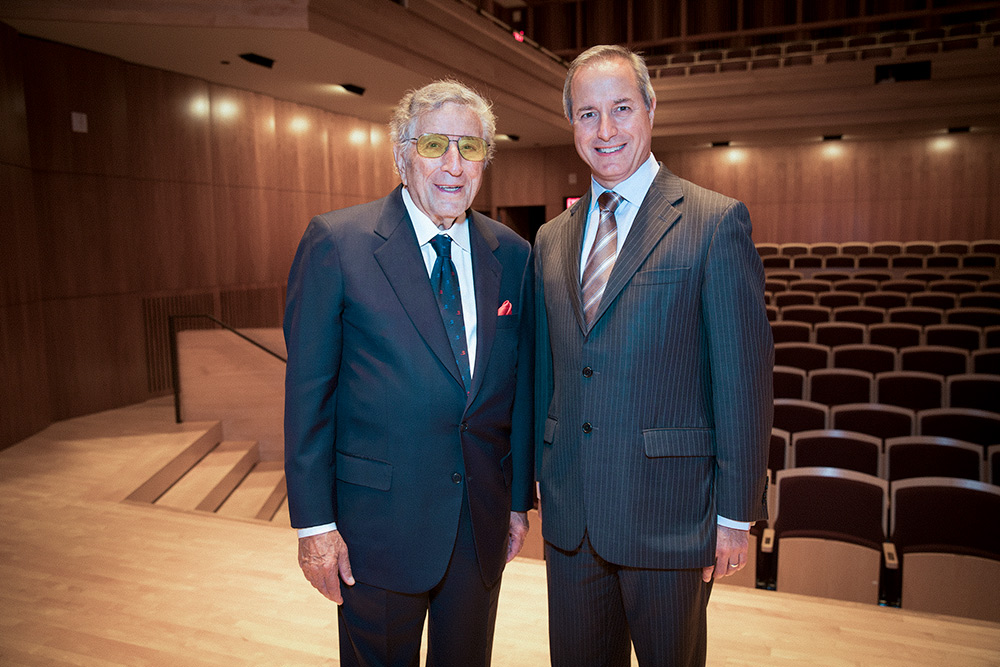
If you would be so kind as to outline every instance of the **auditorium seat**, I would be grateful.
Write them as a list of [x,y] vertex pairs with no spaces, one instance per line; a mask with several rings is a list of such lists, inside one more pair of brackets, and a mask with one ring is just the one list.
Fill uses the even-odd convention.
[[890,261],[889,265],[894,269],[916,269],[925,267],[925,257],[921,255],[910,253],[896,255],[890,256]]
[[902,566],[901,607],[905,609],[1000,622],[1000,599],[994,582],[1000,581],[1000,530],[991,529],[1000,514],[1000,488],[982,482],[941,477],[923,477],[901,480],[891,484],[891,540]]
[[829,420],[830,428],[865,433],[882,439],[916,434],[915,419],[915,411],[896,406],[873,403],[842,404],[831,407]]
[[842,345],[864,343],[867,329],[863,324],[851,322],[821,322],[813,326],[813,343],[832,347]]
[[951,240],[937,242],[937,252],[944,254],[964,255],[970,252],[970,246],[969,241]]
[[772,303],[780,308],[793,305],[816,305],[816,295],[814,292],[799,290],[790,290],[775,293],[772,298]]
[[967,254],[961,258],[961,266],[964,268],[996,268],[998,264],[998,259],[995,255],[975,253],[977,254]]
[[944,317],[943,311],[935,308],[909,306],[905,307],[895,308],[887,311],[887,321],[892,322],[915,324],[921,326],[926,326],[943,323]]
[[954,308],[957,304],[957,295],[947,292],[920,291],[910,294],[910,301],[909,305],[914,307],[931,308],[943,311]]
[[802,431],[793,434],[786,459],[788,468],[813,467],[829,467],[855,471],[878,477],[882,476],[882,439],[862,433],[840,430],[822,429],[824,430]]
[[833,308],[861,305],[861,295],[849,292],[831,292],[820,293],[816,295],[816,304],[834,309]]
[[857,265],[857,259],[855,256],[842,254],[824,256],[824,267],[832,269],[835,268],[855,268]]
[[924,332],[924,341],[926,345],[954,347],[964,349],[970,352],[980,349],[982,345],[982,332],[980,328],[967,325],[949,324],[927,326]]
[[832,291],[832,281],[814,279],[802,279],[789,282],[788,286],[789,290],[802,291],[807,291],[815,294]]
[[903,245],[901,242],[889,241],[884,241],[882,242],[874,242],[871,246],[871,252],[875,254],[892,255],[897,255],[903,253]]
[[994,348],[989,349],[984,349],[973,352],[970,360],[971,372],[987,374],[1000,375],[1000,349]]
[[977,482],[984,481],[985,467],[983,459],[983,448],[972,442],[927,435],[913,435],[900,438],[888,438],[885,442],[884,477],[891,482],[914,477],[954,477],[960,479],[970,479]]
[[982,345],[983,349],[996,348],[1000,348],[1000,326],[993,326],[991,327],[987,327],[983,329],[983,343]]
[[956,295],[973,292],[977,291],[977,283],[972,281],[945,279],[928,281],[928,291],[943,292],[948,292]]
[[824,270],[813,274],[812,278],[815,280],[821,280],[833,283],[842,280],[846,280],[851,278],[851,274],[846,272],[836,271],[828,271]]
[[767,305],[765,310],[768,321],[771,322],[778,320],[778,307],[771,305]]
[[809,269],[822,268],[824,264],[822,256],[808,255],[797,255],[792,257],[792,267],[796,269]]
[[908,271],[903,274],[903,279],[912,280],[917,280],[922,281],[926,284],[936,281],[945,279],[946,273],[941,270],[917,270],[913,271]]
[[807,322],[811,324],[822,322],[830,321],[832,309],[823,306],[807,305],[794,305],[779,309],[780,319]]
[[981,292],[977,291],[963,294],[959,296],[957,307],[966,308],[971,307],[978,308],[1000,309],[1000,294],[989,292]]
[[[1000,375],[978,374],[951,375],[946,380],[947,407],[954,408],[969,408],[1000,413]],[[997,432],[995,441],[1000,443],[1000,431]]]
[[809,245],[804,243],[788,242],[790,243],[785,243],[779,244],[779,254],[789,256],[809,255]]
[[777,474],[774,517],[762,540],[762,550],[776,554],[775,588],[780,592],[796,593],[870,604],[878,604],[882,548],[886,537],[888,506],[888,482],[877,477],[849,470],[824,467],[805,467],[783,470]]
[[881,289],[889,291],[903,292],[911,294],[917,292],[926,291],[926,282],[919,280],[897,279],[891,279],[881,283]]
[[882,404],[899,406],[916,411],[944,407],[944,382],[943,377],[935,374],[916,371],[890,371],[875,375],[875,401]]
[[980,253],[985,254],[1000,255],[1000,240],[992,239],[985,239],[972,242],[970,249],[971,253]]
[[863,294],[862,303],[865,306],[886,309],[898,307],[902,307],[908,305],[908,295],[903,292],[899,292],[878,290]]
[[945,311],[945,321],[950,324],[964,324],[983,328],[1000,325],[1000,309],[964,307],[960,307]]
[[862,255],[857,257],[857,268],[888,268],[891,266],[891,262],[901,256],[894,256],[870,254],[868,255]]
[[830,410],[827,406],[809,401],[794,399],[779,399],[775,398],[773,408],[774,412],[773,427],[792,433],[808,430],[820,430],[828,427]]
[[809,371],[830,366],[830,348],[812,343],[793,343],[775,343],[774,348],[775,365],[789,366]]
[[1000,293],[1000,280],[991,280],[980,283],[980,291],[984,292],[993,293]]
[[786,456],[787,450],[790,440],[790,433],[778,428],[772,428],[769,444],[768,465],[768,469],[771,474],[770,479],[773,480],[776,473],[786,468]]
[[779,365],[775,365],[772,372],[773,380],[773,398],[782,398],[801,399],[805,398],[805,391],[807,378],[807,374],[805,370],[789,366]]
[[871,253],[871,244],[866,242],[853,241],[841,243],[840,250],[841,254],[856,256],[866,255]]
[[852,322],[867,325],[879,324],[884,322],[887,314],[884,309],[861,306],[847,306],[833,309],[831,313],[833,321]]
[[968,372],[969,366],[969,355],[967,351],[958,348],[941,346],[920,345],[899,350],[899,370],[920,371],[945,376],[963,374]]
[[776,243],[757,243],[755,246],[759,255],[762,257],[774,255],[778,255],[780,251],[780,246]]
[[833,291],[841,291],[854,292],[862,294],[879,290],[879,283],[873,280],[866,280],[850,279],[848,280],[838,281],[833,284]]
[[868,341],[873,344],[891,346],[898,350],[905,347],[918,346],[922,340],[922,329],[919,325],[903,323],[884,323],[882,324],[873,324],[868,327]]
[[863,270],[865,271],[859,271],[855,273],[854,278],[860,280],[872,280],[881,283],[892,279],[893,275],[891,272],[881,271]]
[[774,343],[793,342],[803,342],[807,343],[811,342],[812,336],[812,328],[810,324],[804,322],[790,321],[777,321],[770,324]]
[[791,258],[787,256],[777,255],[766,255],[761,257],[762,264],[765,269],[786,269],[791,268]]
[[830,242],[818,242],[809,244],[809,250],[810,254],[824,257],[839,254],[840,250],[839,244]]
[[872,374],[896,370],[897,366],[897,352],[895,348],[888,346],[868,344],[855,344],[838,346],[832,349],[830,368],[862,370]]
[[987,271],[974,270],[970,269],[968,270],[959,270],[950,272],[948,277],[951,279],[969,281],[979,283],[983,283],[990,280],[993,275]]
[[873,401],[873,373],[847,368],[828,368],[814,370],[808,373],[805,399],[830,406],[848,403],[867,403]]
[[903,252],[906,253],[921,255],[930,255],[938,251],[935,243],[931,241],[911,241],[904,243]]
[[926,268],[957,268],[961,266],[961,257],[956,254],[947,254],[939,253],[930,255],[925,258],[925,264]]
[[988,411],[965,408],[942,408],[921,411],[917,414],[918,430],[916,434],[923,435],[950,437],[978,444],[985,448],[997,442],[997,435],[1000,431],[1000,414]]
[[769,275],[765,281],[765,285],[764,287],[765,291],[775,294],[789,290],[788,289],[788,281],[776,279]]
[[988,446],[987,453],[987,469],[990,482],[994,485],[1000,485],[1000,444]]

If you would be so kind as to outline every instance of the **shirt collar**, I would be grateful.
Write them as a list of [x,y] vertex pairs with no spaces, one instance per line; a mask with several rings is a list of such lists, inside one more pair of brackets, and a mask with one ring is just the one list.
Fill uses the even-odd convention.
[[[612,189],[625,200],[636,207],[640,206],[659,170],[659,165],[651,152],[647,159],[626,179]],[[601,185],[592,177],[591,182],[591,210],[597,208],[597,198],[608,189]]]
[[402,190],[402,198],[416,235],[419,247],[429,243],[431,239],[440,234],[450,236],[454,244],[465,251],[471,253],[471,244],[469,230],[469,225],[466,218],[455,222],[449,230],[441,230],[432,222],[430,218],[419,209],[413,201],[405,186]]

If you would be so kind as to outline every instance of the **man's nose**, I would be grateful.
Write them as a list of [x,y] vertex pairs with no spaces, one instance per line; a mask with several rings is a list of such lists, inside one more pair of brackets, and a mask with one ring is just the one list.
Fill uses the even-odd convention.
[[448,148],[443,158],[444,162],[443,169],[449,174],[457,176],[463,172],[464,168],[462,163],[463,159],[461,156],[456,142],[449,142]]
[[598,137],[603,141],[609,140],[617,134],[617,127],[611,115],[602,113],[598,130]]

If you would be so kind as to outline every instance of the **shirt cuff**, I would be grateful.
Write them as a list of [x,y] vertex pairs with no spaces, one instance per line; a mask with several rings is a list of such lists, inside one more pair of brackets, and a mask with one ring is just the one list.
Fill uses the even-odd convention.
[[717,522],[719,526],[741,530],[749,531],[754,522],[742,522],[728,519],[721,516],[717,516]]
[[311,527],[297,529],[297,534],[298,538],[303,538],[338,530],[335,522],[327,524]]

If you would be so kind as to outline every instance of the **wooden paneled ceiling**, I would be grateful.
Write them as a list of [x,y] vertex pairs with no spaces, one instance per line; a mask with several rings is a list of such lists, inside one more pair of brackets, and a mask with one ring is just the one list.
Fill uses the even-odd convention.
[[[0,8],[0,19],[24,34],[76,46],[123,59],[378,122],[387,122],[391,107],[405,90],[448,75],[469,83],[492,99],[499,119],[497,131],[521,137],[518,146],[569,145],[573,140],[559,108],[565,64],[527,43],[518,42],[508,30],[463,0],[217,0],[93,0],[78,4],[55,0],[7,0]],[[658,144],[685,145],[713,141],[764,143],[796,141],[828,134],[871,135],[930,133],[957,125],[1000,132],[1000,49],[985,36],[977,48],[913,57],[898,49],[887,57],[831,63],[817,57],[814,64],[656,78],[654,84],[658,98],[655,133]],[[919,60],[932,60],[932,77],[925,81],[875,83],[875,65]],[[273,68],[263,68],[238,57],[250,51],[275,60]],[[336,91],[334,86],[347,83],[366,88],[363,97]]]

